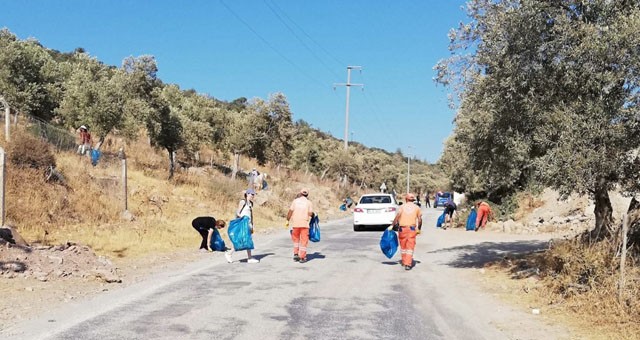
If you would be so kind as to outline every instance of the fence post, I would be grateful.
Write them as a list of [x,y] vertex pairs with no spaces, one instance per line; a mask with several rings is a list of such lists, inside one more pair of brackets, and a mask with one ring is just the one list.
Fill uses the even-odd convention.
[[5,109],[5,139],[8,143],[10,140],[10,108],[8,102],[3,98],[5,97],[0,96],[0,103],[2,103]]
[[620,271],[619,294],[619,302],[623,304],[623,295],[625,283],[625,266],[627,250],[627,238],[629,217],[627,213],[623,217],[623,224],[622,233],[623,233],[621,254],[620,267]]
[[0,205],[0,217],[1,221],[0,227],[4,226],[5,224],[6,211],[5,210],[5,194],[6,172],[6,163],[5,165],[6,158],[4,149],[0,147]]
[[122,162],[122,179],[123,195],[124,209],[124,213],[127,213],[128,209],[127,187],[127,164],[126,155],[123,148],[122,150],[121,148],[121,154],[120,154]]

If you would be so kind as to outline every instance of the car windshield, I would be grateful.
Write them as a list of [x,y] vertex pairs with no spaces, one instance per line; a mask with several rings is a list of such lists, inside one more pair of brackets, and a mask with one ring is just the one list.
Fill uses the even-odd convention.
[[392,203],[391,198],[390,196],[365,196],[367,197],[362,197],[359,203],[362,204],[376,204],[380,203],[387,204]]
[[440,196],[438,197],[448,198],[450,197],[450,193],[442,193],[438,195]]

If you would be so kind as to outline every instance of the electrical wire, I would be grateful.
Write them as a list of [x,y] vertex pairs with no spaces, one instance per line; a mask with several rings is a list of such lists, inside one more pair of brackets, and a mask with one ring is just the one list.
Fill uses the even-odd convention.
[[327,87],[323,83],[307,73],[290,59],[273,46],[254,29],[234,11],[222,0],[220,0],[220,3],[234,16],[244,25],[255,35],[266,45],[270,48],[278,55],[283,59],[293,66],[296,70],[323,88]]
[[265,4],[278,19],[295,37],[302,45],[303,47],[313,55],[315,59],[319,62],[330,72],[338,79],[341,77],[337,73],[320,58],[289,25],[284,20],[280,14],[276,12],[276,10],[271,6],[267,0],[262,0]]
[[347,64],[341,61],[332,54],[314,39],[299,25],[292,19],[274,2],[272,2],[275,8],[279,10],[282,14],[285,17],[295,26],[310,40],[317,45],[320,49],[341,66],[345,65]]

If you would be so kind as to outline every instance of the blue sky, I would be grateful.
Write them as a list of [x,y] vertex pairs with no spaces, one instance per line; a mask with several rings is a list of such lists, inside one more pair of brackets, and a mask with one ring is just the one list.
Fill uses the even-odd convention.
[[349,138],[368,146],[382,148],[392,152],[398,149],[430,162],[437,161],[442,151],[443,142],[451,132],[454,113],[447,105],[447,90],[433,82],[433,67],[438,60],[449,56],[447,32],[466,19],[462,0],[412,1],[333,0],[328,1],[275,0],[153,1],[31,1],[3,1],[0,23],[22,39],[33,37],[47,47],[65,52],[80,47],[107,64],[119,66],[125,57],[147,54],[155,56],[159,67],[159,76],[163,81],[228,101],[241,97],[267,99],[270,93],[283,92],[289,100],[294,120],[303,119],[314,127],[344,139],[346,91],[344,86],[333,89],[333,83],[346,83],[348,65],[362,66],[362,72],[352,72],[352,83],[365,83],[364,91],[352,86],[350,105]]

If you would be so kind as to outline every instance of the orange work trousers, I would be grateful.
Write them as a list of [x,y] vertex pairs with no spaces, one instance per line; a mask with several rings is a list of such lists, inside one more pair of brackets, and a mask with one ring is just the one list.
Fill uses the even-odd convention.
[[417,228],[413,226],[411,227],[401,227],[399,234],[399,240],[401,251],[402,265],[409,266],[413,266],[413,255],[416,243]]
[[293,250],[294,254],[298,254],[301,259],[306,259],[307,251],[307,247],[309,240],[309,228],[293,228],[291,235],[294,245]]
[[476,228],[485,227],[488,219],[488,216],[490,212],[490,208],[486,206],[482,205],[478,208],[478,211],[476,221]]

